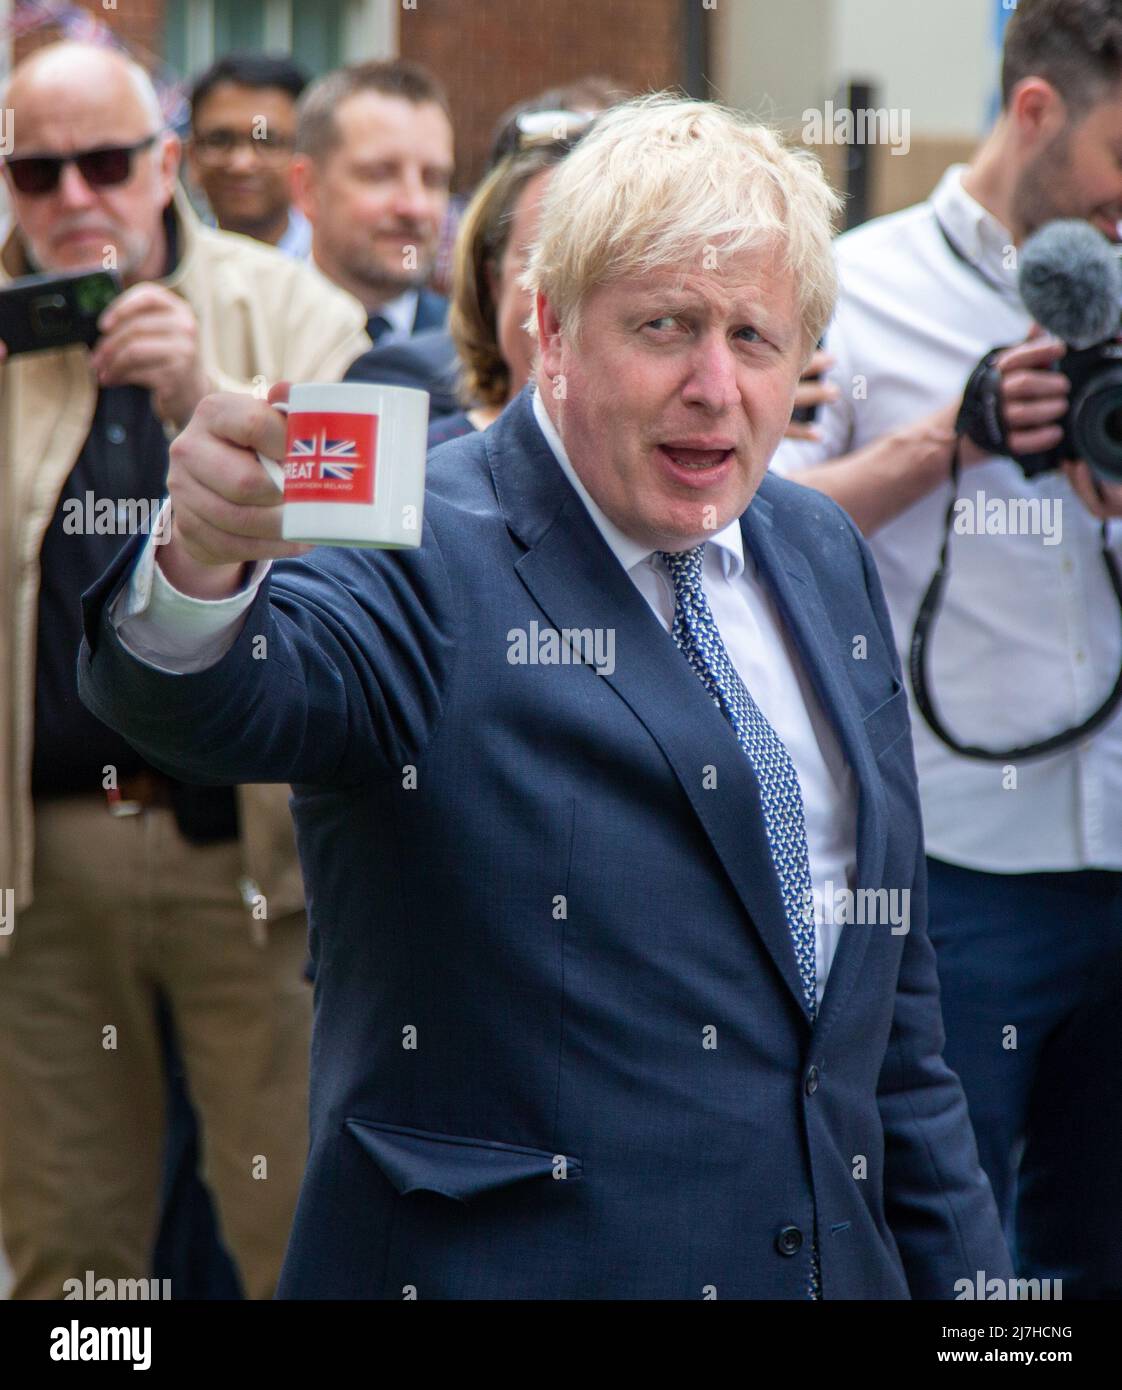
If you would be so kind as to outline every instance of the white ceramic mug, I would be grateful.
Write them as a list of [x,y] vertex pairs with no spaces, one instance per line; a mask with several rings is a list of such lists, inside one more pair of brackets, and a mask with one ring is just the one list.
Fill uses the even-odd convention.
[[421,541],[429,403],[427,391],[369,383],[308,384],[293,384],[287,401],[273,404],[288,416],[286,452],[282,463],[257,454],[273,482],[284,491],[282,539],[320,545],[395,549],[419,547]]

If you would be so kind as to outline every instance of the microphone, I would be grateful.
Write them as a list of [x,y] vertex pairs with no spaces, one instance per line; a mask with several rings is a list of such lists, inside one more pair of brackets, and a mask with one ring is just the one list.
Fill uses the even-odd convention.
[[1088,222],[1076,218],[1052,221],[1033,233],[1023,244],[1020,259],[1019,286],[1022,301],[1040,327],[1080,351],[1108,339],[1118,332],[1122,301],[1122,271],[1117,252],[1107,238]]

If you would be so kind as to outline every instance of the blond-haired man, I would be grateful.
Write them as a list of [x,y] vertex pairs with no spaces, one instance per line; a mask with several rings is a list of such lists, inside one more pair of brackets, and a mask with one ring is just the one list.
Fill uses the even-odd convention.
[[[879,583],[858,532],[830,501],[765,475],[831,302],[830,197],[816,166],[731,110],[654,96],[612,110],[553,174],[529,271],[540,350],[536,378],[489,429],[433,454],[422,545],[414,552],[293,555],[252,449],[279,452],[284,422],[264,404],[221,395],[204,401],[174,452],[175,535],[158,557],[134,543],[88,596],[81,693],[99,715],[181,772],[291,779],[319,956],[312,1148],[280,1291],[286,1296],[641,1298],[953,1298],[956,1280],[1012,1273],[957,1081],[943,1063],[934,964],[924,927],[922,846],[904,696]],[[837,905],[849,893],[871,916],[843,933]],[[197,658],[184,656],[182,611],[196,624]],[[273,659],[252,662],[253,635],[266,634]]]
[[163,1142],[164,1080],[155,1010],[160,996],[170,1009],[204,1131],[204,1158],[225,1238],[250,1296],[269,1296],[276,1282],[304,1155],[309,1002],[300,976],[305,937],[302,887],[283,787],[186,785],[150,763],[80,706],[74,685],[81,593],[112,558],[124,533],[149,529],[164,490],[169,436],[186,424],[201,396],[218,388],[244,392],[282,377],[338,377],[367,344],[360,307],[312,271],[245,239],[203,229],[175,184],[180,142],[163,125],[157,96],[144,72],[115,51],[66,42],[39,50],[13,72],[4,101],[14,114],[15,147],[4,170],[16,225],[0,253],[0,281],[36,270],[60,273],[116,266],[126,288],[103,315],[99,343],[10,358],[0,369],[0,525],[0,885],[7,908],[0,945],[0,1221],[17,1297],[62,1298],[67,1281],[147,1277],[157,1224]]

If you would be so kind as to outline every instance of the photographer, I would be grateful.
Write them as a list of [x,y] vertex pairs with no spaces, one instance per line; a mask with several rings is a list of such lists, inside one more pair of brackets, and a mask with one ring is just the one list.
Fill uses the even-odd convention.
[[[15,929],[0,938],[0,1214],[15,1298],[61,1298],[67,1280],[146,1278],[158,1221],[164,1126],[164,1067],[156,1009],[166,1004],[202,1121],[205,1167],[226,1241],[249,1297],[271,1296],[289,1227],[304,1155],[310,1001],[300,978],[306,932],[303,890],[284,788],[191,785],[165,775],[79,705],[74,672],[80,633],[79,598],[133,531],[151,529],[139,504],[164,497],[170,436],[185,425],[201,397],[219,387],[244,393],[280,377],[338,377],[367,344],[360,307],[309,269],[269,247],[200,226],[176,181],[180,141],[165,128],[156,92],[144,71],[115,50],[70,42],[41,47],[15,68],[4,94],[16,135],[3,169],[15,223],[0,252],[0,291],[34,270],[54,276],[117,267],[124,290],[101,316],[96,347],[72,340],[50,351],[0,351],[0,481],[6,536],[0,551],[0,807],[0,885],[14,886]],[[267,1182],[254,1175],[254,1154],[267,1161]]]
[[[982,1158],[1025,1275],[1063,1274],[1065,1296],[1103,1297],[1121,1289],[1117,1163],[1122,1097],[1111,1047],[1089,1020],[1122,994],[1122,719],[1116,716],[1044,756],[1035,746],[1080,725],[1103,704],[1120,668],[1119,605],[1106,556],[1117,551],[1122,488],[1093,475],[1086,462],[1064,462],[1030,479],[1014,461],[955,438],[960,400],[978,360],[999,344],[1019,344],[997,356],[997,394],[1009,455],[1033,454],[1060,445],[1071,386],[1057,365],[1067,348],[1035,327],[1018,290],[1018,248],[1033,231],[1058,218],[1084,219],[1116,241],[1122,209],[1122,0],[1023,0],[1006,31],[1002,114],[970,166],[949,168],[929,201],[846,234],[836,244],[842,297],[827,341],[840,398],[820,413],[821,442],[787,442],[776,455],[775,468],[841,502],[872,541],[905,667],[917,614],[947,537],[951,568],[936,633],[929,632],[927,678],[948,743],[918,713],[913,722],[929,859],[931,934],[937,952],[949,1063],[963,1080]],[[859,658],[859,633],[841,636]]]

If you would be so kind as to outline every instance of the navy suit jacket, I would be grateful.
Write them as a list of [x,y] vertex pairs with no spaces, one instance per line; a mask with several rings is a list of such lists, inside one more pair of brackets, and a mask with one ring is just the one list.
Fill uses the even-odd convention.
[[446,323],[449,309],[449,300],[426,287],[421,287],[412,331],[413,335],[443,327]]
[[[745,543],[776,600],[857,777],[859,886],[911,890],[911,932],[845,927],[814,1025],[806,1009],[751,768],[730,728],[597,531],[537,427],[527,387],[491,429],[450,442],[431,454],[422,546],[412,551],[321,550],[274,566],[230,652],[206,672],[160,674],[126,654],[104,613],[131,568],[138,537],[86,598],[81,697],[157,766],[194,782],[291,781],[317,967],[310,1154],[280,1286],[280,1296],[422,1298],[805,1298],[816,1220],[824,1295],[831,1298],[953,1297],[954,1280],[1013,1273],[958,1081],[944,1063],[935,961],[925,930],[923,850],[906,697],[871,556],[847,517],[823,495],[769,475],[741,520]],[[512,664],[517,632],[611,629],[615,666]]]
[[445,328],[437,328],[418,333],[409,338],[397,338],[373,347],[357,358],[345,374],[346,382],[369,382],[418,388],[430,393],[430,421],[459,412],[463,408],[457,394],[457,381],[460,363],[450,335]]

